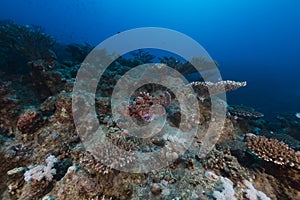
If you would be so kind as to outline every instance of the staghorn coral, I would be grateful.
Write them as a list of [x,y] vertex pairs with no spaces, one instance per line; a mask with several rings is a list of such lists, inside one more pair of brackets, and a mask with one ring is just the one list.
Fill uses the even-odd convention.
[[281,142],[276,139],[267,139],[266,137],[262,136],[257,136],[248,134],[245,139],[247,143],[247,147],[250,153],[263,160],[267,162],[269,162],[274,163],[274,164],[297,169],[300,169],[300,152],[298,151],[296,152],[286,144],[283,142]]
[[226,81],[221,81],[216,83],[208,82],[193,82],[187,85],[194,87],[193,88],[196,93],[197,93],[200,98],[208,99],[211,96],[226,92],[235,90],[241,87],[245,87],[247,83],[245,82],[239,82],[228,80]]

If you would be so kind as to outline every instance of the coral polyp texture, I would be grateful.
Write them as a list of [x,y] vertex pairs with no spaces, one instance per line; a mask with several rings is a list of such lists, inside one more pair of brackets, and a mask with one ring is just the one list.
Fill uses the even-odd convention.
[[247,146],[251,153],[264,160],[264,161],[274,163],[274,164],[289,167],[295,168],[299,170],[300,170],[300,151],[296,151],[283,142],[276,139],[268,139],[265,137],[255,136],[251,135],[246,137]]

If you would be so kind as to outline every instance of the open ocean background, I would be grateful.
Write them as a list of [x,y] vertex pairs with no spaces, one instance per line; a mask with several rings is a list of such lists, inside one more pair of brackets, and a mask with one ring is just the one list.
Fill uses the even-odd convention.
[[9,19],[21,25],[31,24],[43,26],[45,31],[61,43],[82,43],[87,42],[92,45],[96,45],[107,38],[117,33],[130,29],[149,26],[170,28],[188,35],[200,43],[219,64],[219,69],[224,80],[229,79],[248,82],[248,86],[228,94],[228,103],[233,104],[241,104],[252,107],[265,114],[267,119],[273,119],[279,112],[289,112],[293,113],[300,112],[300,0],[211,0],[207,1],[197,0],[126,0],[0,0],[0,20]]

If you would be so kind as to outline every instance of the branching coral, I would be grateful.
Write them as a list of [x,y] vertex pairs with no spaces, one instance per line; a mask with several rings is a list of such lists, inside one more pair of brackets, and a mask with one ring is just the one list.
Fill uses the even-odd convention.
[[277,165],[278,165],[300,169],[300,152],[298,151],[296,152],[286,144],[283,142],[281,142],[276,139],[268,139],[265,137],[258,136],[252,135],[247,135],[245,141],[246,139],[248,149],[250,153],[267,162],[271,162]]
[[0,46],[5,47],[9,51],[21,56],[29,60],[33,60],[41,58],[46,58],[49,54],[49,49],[56,43],[50,36],[46,34],[42,31],[41,27],[24,26],[18,25],[13,22],[8,22],[0,27]]
[[119,169],[125,167],[130,166],[131,163],[135,161],[136,156],[136,152],[132,151],[125,151],[120,149],[111,143],[107,142],[108,143],[101,143],[97,144],[91,153],[96,157],[94,158],[108,167],[111,168],[115,168]]
[[33,167],[29,170],[25,172],[24,176],[24,180],[28,182],[33,180],[40,181],[44,178],[49,181],[52,181],[53,177],[56,173],[56,169],[54,168],[53,168],[55,163],[59,161],[58,160],[55,156],[51,155],[49,156],[48,156],[46,160],[45,160],[47,164],[46,166],[42,165],[40,165]]

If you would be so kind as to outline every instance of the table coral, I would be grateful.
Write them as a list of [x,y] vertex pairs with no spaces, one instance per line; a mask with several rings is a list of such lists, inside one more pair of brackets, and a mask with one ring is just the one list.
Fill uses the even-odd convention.
[[278,165],[300,169],[300,152],[298,151],[296,152],[286,144],[283,142],[279,141],[276,139],[266,139],[268,138],[262,136],[248,135],[246,138],[247,146],[251,154],[253,154],[259,158],[260,158],[267,162],[271,162],[277,165]]
[[237,89],[241,87],[244,87],[248,84],[245,82],[239,82],[228,80],[226,81],[220,81],[216,83],[210,82],[193,82],[187,85],[194,87],[193,88],[200,98],[208,98],[211,96],[226,92],[232,91]]

